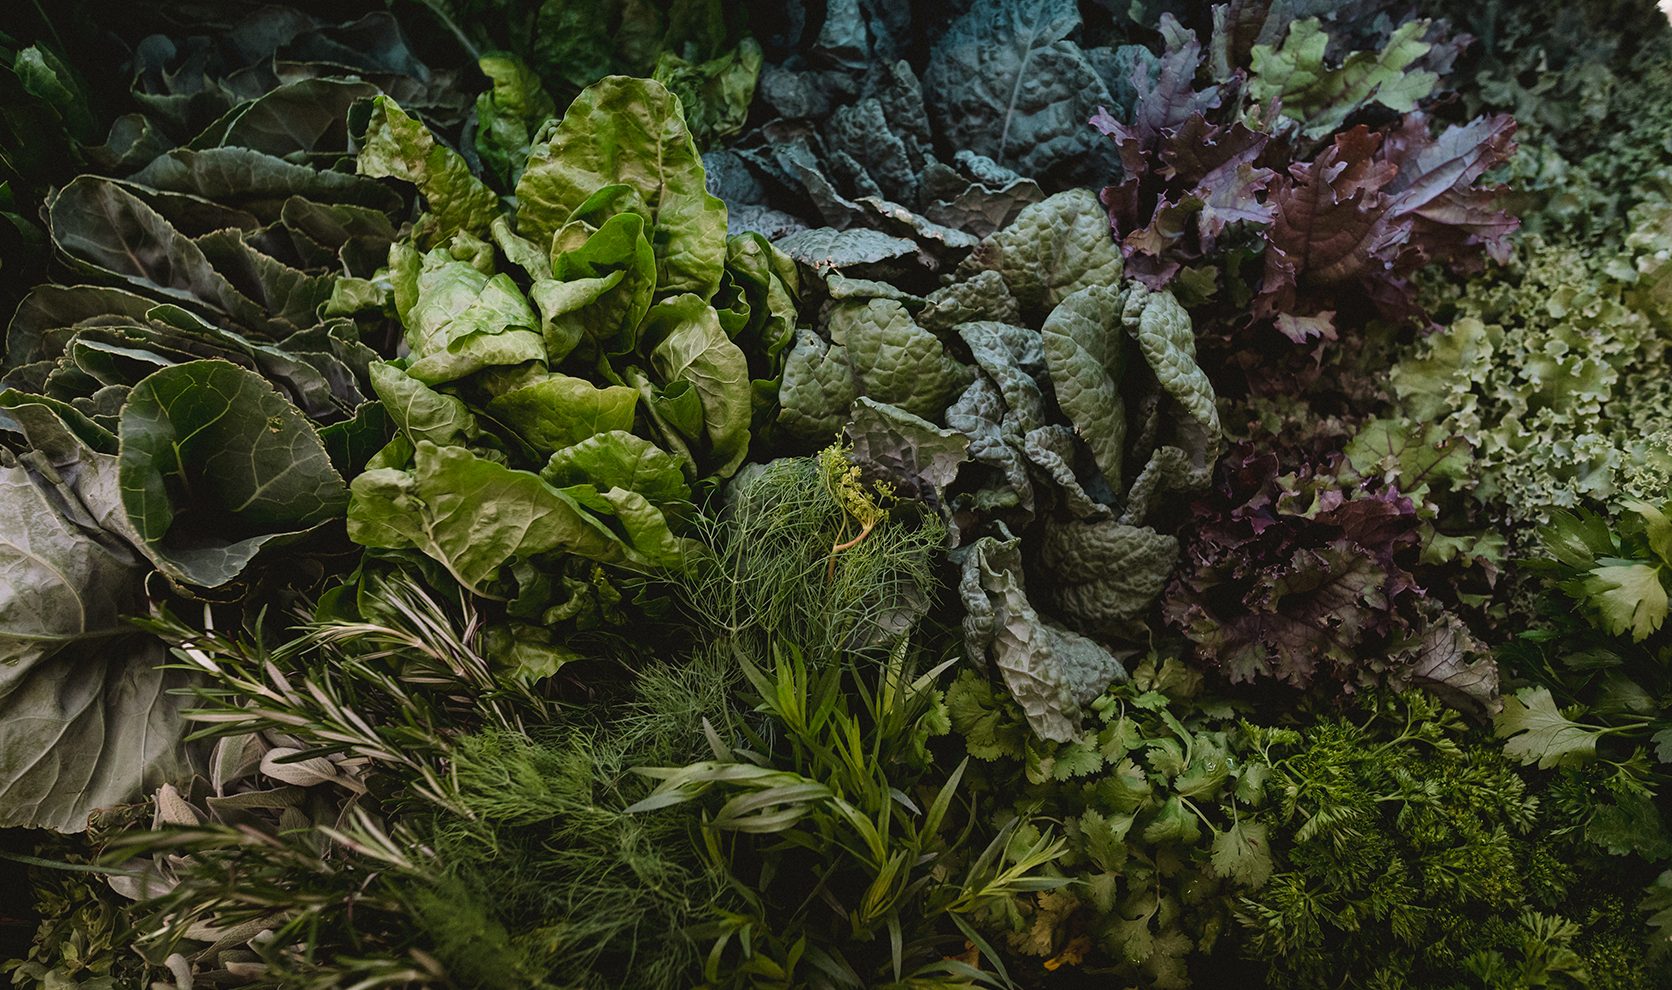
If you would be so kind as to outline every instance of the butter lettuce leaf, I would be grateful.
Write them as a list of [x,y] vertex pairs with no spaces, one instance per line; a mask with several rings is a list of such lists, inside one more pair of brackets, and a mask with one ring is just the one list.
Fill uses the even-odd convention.
[[439,141],[424,124],[403,111],[390,97],[381,95],[373,101],[371,117],[357,161],[359,174],[380,178],[396,178],[415,185],[429,207],[414,235],[425,246],[447,241],[454,233],[466,232],[484,236],[491,221],[498,213],[498,201],[494,192],[472,174],[462,156]]
[[442,564],[464,588],[481,595],[507,562],[557,550],[605,563],[625,561],[629,554],[620,539],[582,509],[572,496],[547,484],[536,475],[487,460],[462,447],[440,447],[426,440],[413,445],[411,465],[370,469],[353,480],[348,520],[349,536],[366,547],[420,550]]
[[551,138],[535,149],[517,186],[517,233],[537,243],[545,243],[602,187],[620,183],[632,190],[643,204],[657,265],[658,292],[693,293],[707,300],[717,290],[725,261],[727,226],[725,204],[707,192],[702,161],[685,123],[679,99],[658,82],[617,76],[606,78],[583,91],[570,106]]

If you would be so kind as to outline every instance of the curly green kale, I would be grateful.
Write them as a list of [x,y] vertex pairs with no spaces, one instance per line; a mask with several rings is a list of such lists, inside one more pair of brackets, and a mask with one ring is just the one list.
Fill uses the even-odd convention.
[[1479,473],[1476,494],[1519,524],[1543,522],[1552,506],[1572,507],[1584,498],[1655,497],[1672,479],[1672,380],[1663,372],[1668,336],[1665,272],[1672,204],[1662,202],[1638,208],[1626,246],[1616,253],[1531,237],[1520,244],[1515,261],[1467,284],[1436,287],[1447,330],[1421,341],[1392,371],[1392,384],[1405,413],[1415,420],[1439,422],[1446,431],[1466,438],[1475,448]]

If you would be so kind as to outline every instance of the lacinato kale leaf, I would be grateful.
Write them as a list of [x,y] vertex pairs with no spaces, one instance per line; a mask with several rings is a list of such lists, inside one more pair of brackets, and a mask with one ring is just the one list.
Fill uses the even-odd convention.
[[1192,322],[1171,295],[1121,280],[1121,261],[1088,192],[1071,190],[1029,207],[975,246],[950,283],[922,297],[887,283],[829,274],[817,331],[800,331],[786,364],[778,425],[787,438],[811,446],[845,424],[863,470],[938,507],[951,523],[970,658],[996,667],[1042,737],[1066,741],[1074,732],[1080,708],[1120,674],[1116,643],[1140,637],[1139,623],[1159,594],[1178,556],[1166,496],[1203,487],[1218,449],[1220,426],[1212,386],[1196,363]]

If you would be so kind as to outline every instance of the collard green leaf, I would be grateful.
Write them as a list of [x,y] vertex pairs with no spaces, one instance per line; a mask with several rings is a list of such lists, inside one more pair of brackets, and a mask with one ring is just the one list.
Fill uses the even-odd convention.
[[[135,582],[143,575],[141,561],[111,534],[99,533],[93,513],[73,492],[77,482],[114,491],[115,457],[70,445],[55,458],[32,450],[21,464],[8,450],[0,454],[0,486],[12,511],[6,512],[0,533],[0,651],[6,665],[31,663],[80,638],[112,635],[120,629],[120,614],[140,606]],[[84,520],[81,526],[54,503],[54,493],[70,495],[62,504]]]
[[92,811],[132,802],[165,783],[187,780],[200,768],[182,741],[189,726],[183,712],[196,704],[182,695],[193,685],[189,674],[162,668],[169,658],[161,645],[142,637],[113,635],[116,630],[105,630],[95,639],[68,644],[50,656],[0,665],[0,826],[48,829],[71,833],[85,831]]
[[517,187],[517,233],[543,244],[601,187],[622,183],[637,193],[649,212],[651,242],[656,256],[659,293],[693,293],[706,300],[716,292],[725,260],[726,214],[724,203],[707,193],[702,162],[682,117],[679,100],[657,81],[611,76],[585,89],[571,105],[550,140],[536,149]]
[[34,287],[19,305],[7,330],[5,358],[8,372],[20,365],[53,357],[62,350],[46,350],[45,339],[50,332],[75,325],[94,317],[122,316],[139,321],[155,305],[154,301],[122,288],[87,285],[61,285],[48,283]]
[[320,77],[299,79],[281,84],[249,100],[238,104],[192,139],[186,146],[195,150],[230,146],[245,147],[278,157],[309,155],[318,152],[333,153],[348,146],[347,127],[348,111],[355,103],[380,96],[376,86],[362,79]]
[[123,505],[145,551],[163,573],[180,582],[211,588],[235,579],[267,542],[301,533],[343,514],[348,494],[316,432],[300,412],[257,375],[224,361],[194,361],[156,371],[133,389],[121,415],[119,469]]
[[395,426],[381,402],[373,400],[361,404],[349,418],[321,427],[318,431],[320,439],[328,453],[332,464],[341,477],[350,478],[362,471],[370,460],[388,443],[395,431]]
[[75,264],[95,274],[123,281],[139,293],[227,315],[242,324],[259,327],[268,325],[264,314],[212,265],[200,247],[181,233],[161,214],[121,184],[93,176],[79,176],[48,202],[48,219],[55,245]]
[[129,178],[139,185],[160,190],[187,193],[248,210],[268,219],[292,196],[325,203],[355,205],[381,211],[398,209],[401,201],[388,188],[364,176],[314,168],[245,147],[222,147],[199,150],[180,148],[158,157]]
[[304,330],[317,324],[319,309],[332,297],[335,279],[331,273],[303,271],[265,253],[253,242],[262,235],[235,229],[221,229],[198,238],[194,241],[205,257],[274,327],[276,336],[288,336],[287,329]]

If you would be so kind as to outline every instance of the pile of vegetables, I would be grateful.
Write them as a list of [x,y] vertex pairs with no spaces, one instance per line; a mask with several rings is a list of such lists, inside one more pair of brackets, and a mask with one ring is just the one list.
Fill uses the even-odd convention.
[[1647,0],[1587,0],[1548,10],[1506,0],[841,2],[352,0],[329,7],[138,0],[106,19],[78,6],[20,11],[0,33],[0,816],[0,978],[21,990],[236,987],[1061,988],[1672,989],[1672,142],[1672,23]]

